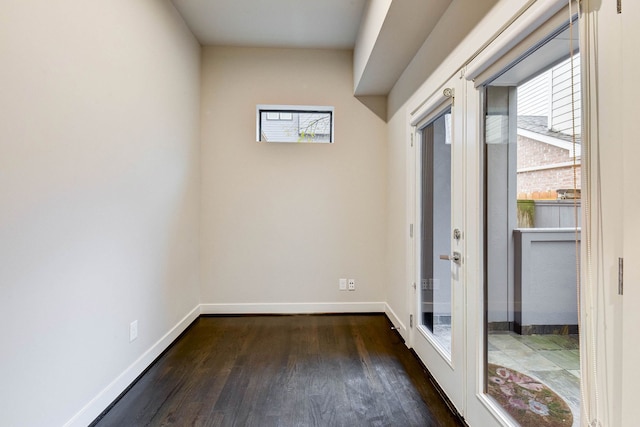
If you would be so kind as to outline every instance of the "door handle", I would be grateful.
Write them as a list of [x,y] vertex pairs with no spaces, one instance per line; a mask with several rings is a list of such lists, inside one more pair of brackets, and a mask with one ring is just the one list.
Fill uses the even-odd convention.
[[460,252],[454,251],[452,255],[441,255],[438,257],[442,260],[447,260],[452,261],[456,263],[460,264],[461,260],[461,256]]

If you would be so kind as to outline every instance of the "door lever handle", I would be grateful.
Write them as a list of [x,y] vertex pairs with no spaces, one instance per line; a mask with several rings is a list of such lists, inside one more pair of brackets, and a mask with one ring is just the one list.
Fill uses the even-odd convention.
[[459,264],[461,261],[461,256],[460,252],[455,251],[452,255],[441,255],[438,257],[442,260],[445,260],[454,261],[454,262]]

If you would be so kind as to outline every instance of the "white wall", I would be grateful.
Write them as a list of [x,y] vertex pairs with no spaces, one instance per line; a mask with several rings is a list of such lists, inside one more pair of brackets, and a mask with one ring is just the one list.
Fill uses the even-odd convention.
[[[351,51],[206,47],[203,51],[202,122],[202,303],[211,304],[205,311],[286,311],[289,303],[292,311],[323,310],[353,311],[358,309],[358,304],[340,308],[339,303],[384,302],[386,195],[386,127],[383,121],[352,96],[352,55]],[[255,143],[255,112],[256,104],[330,105],[335,107],[335,144],[295,144]],[[339,292],[338,281],[340,277],[356,279],[356,292]],[[314,303],[312,309],[300,303]]]
[[[0,8],[0,207],[0,322],[3,326],[0,360],[0,424],[10,426],[56,426],[65,424],[77,413],[76,425],[86,425],[122,390],[110,382],[124,372],[125,384],[138,373],[127,369],[173,327],[198,305],[199,89],[199,46],[167,0],[115,0],[107,2],[23,0],[4,0]],[[129,344],[129,322],[139,320],[139,339]]]
[[407,244],[409,229],[407,218],[407,211],[408,193],[406,171],[407,163],[405,146],[409,145],[405,130],[406,125],[399,115],[395,120],[391,120],[388,124],[387,131],[389,138],[387,152],[387,194],[388,206],[387,225],[387,278],[385,290],[385,300],[397,318],[393,320],[395,325],[406,340],[408,337],[409,317],[410,309],[409,292],[411,280],[408,270],[408,261],[411,251]]
[[386,17],[393,0],[370,0],[366,2],[359,28],[354,51],[354,62],[353,87],[357,88],[374,48],[383,26]]
[[[637,83],[637,71],[640,66],[640,56],[636,54],[625,55],[623,66],[623,78],[624,92],[622,105],[624,153],[623,160],[624,177],[623,181],[624,195],[624,248],[625,267],[624,272],[625,278],[623,332],[623,337],[636,337],[638,325],[640,325],[640,311],[638,307],[640,300],[640,264],[638,260],[640,256],[640,222],[637,215],[640,210],[640,199],[638,195],[638,187],[639,176],[637,162],[640,157],[640,146],[637,139],[640,134],[640,123],[637,119],[638,113],[638,100],[640,96],[640,87]],[[625,339],[622,345],[622,393],[621,416],[623,425],[632,426],[637,423],[638,414],[637,405],[637,385],[640,381],[640,367],[637,362],[640,351],[640,341],[636,339]],[[640,36],[640,2],[625,1],[622,15],[618,17],[622,19],[623,38],[622,51],[627,52],[634,52]]]

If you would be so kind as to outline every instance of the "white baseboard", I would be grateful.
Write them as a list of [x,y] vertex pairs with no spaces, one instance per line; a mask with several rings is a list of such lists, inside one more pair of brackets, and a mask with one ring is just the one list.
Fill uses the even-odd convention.
[[63,427],[85,427],[95,420],[121,393],[127,389],[144,370],[148,368],[157,357],[174,342],[177,337],[200,315],[200,305],[198,305],[182,319],[123,372],[116,378],[67,422]]
[[376,312],[381,313],[385,311],[385,302],[369,302],[347,303],[338,302],[334,303],[253,303],[241,304],[237,303],[233,304],[201,304],[201,314],[299,314],[322,313],[357,313]]
[[408,337],[407,335],[408,331],[404,323],[400,319],[389,305],[386,303],[384,304],[385,308],[384,311],[387,316],[396,328],[405,341],[405,343],[408,343]]

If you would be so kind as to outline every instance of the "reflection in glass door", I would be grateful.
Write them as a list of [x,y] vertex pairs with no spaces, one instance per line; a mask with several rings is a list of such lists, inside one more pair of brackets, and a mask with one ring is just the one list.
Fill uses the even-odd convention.
[[420,300],[420,325],[428,329],[441,349],[450,360],[451,350],[451,321],[452,317],[451,272],[450,252],[451,253],[451,117],[449,109],[422,130],[421,165],[421,219]]

